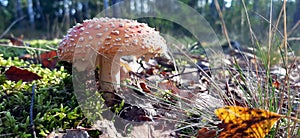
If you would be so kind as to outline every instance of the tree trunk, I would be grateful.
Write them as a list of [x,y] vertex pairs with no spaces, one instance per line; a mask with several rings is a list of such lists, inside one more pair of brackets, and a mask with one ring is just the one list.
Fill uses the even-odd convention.
[[106,10],[107,9],[109,4],[108,5],[108,0],[103,0],[103,4],[105,12],[105,16],[109,15],[108,14]]
[[297,23],[300,19],[300,0],[297,0],[296,4],[296,8],[297,8],[294,14],[294,23]]
[[45,17],[43,13],[42,6],[41,8],[40,0],[36,0],[36,11],[37,19],[39,19],[43,21],[44,23],[45,21]]
[[28,9],[29,21],[32,28],[34,27],[34,18],[33,5],[32,0],[28,0]]
[[69,0],[64,0],[64,12],[65,26],[66,28],[70,28],[70,11],[69,4]]
[[84,19],[89,19],[90,17],[90,12],[89,5],[88,1],[84,1],[86,2],[83,2],[83,15]]
[[[18,19],[22,17],[23,16],[22,5],[22,1],[20,0],[16,0],[14,4],[15,11],[14,15],[15,13],[14,17],[15,15],[15,19]],[[24,24],[22,22],[18,24],[17,27],[22,28]]]
[[134,2],[134,11],[139,13],[138,5],[138,1],[136,0]]
[[16,3],[15,7],[16,5],[16,16],[14,17],[19,18],[23,16],[22,6],[21,3],[22,5],[21,0],[17,0]]
[[[114,11],[113,16],[115,17],[119,17],[120,15],[120,11],[121,13],[120,8],[119,6],[113,6],[113,13]],[[121,0],[112,0],[112,5],[118,4],[116,3],[123,1]]]
[[144,13],[145,9],[144,4],[144,0],[141,0],[141,13]]

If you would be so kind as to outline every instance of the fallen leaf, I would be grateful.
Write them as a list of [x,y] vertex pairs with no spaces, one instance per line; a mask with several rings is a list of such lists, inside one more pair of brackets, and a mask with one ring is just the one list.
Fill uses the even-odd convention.
[[177,94],[181,91],[180,90],[173,81],[169,80],[166,80],[158,83],[159,87],[160,88],[164,90],[170,90],[173,94]]
[[277,89],[279,89],[280,85],[280,83],[277,79],[276,81],[272,83],[272,86],[276,88]]
[[221,138],[240,138],[238,137],[264,138],[269,132],[273,126],[282,116],[282,115],[276,113],[261,109],[255,108],[249,108],[237,106],[225,106],[227,107],[217,109],[216,108],[215,113],[222,121],[222,123],[218,126],[223,129],[218,137]]
[[41,62],[43,66],[50,69],[54,69],[58,61],[57,55],[57,51],[55,50],[51,50],[53,51],[46,52],[41,54],[40,56]]
[[23,40],[24,36],[22,35],[21,34],[18,38],[14,37],[15,36],[11,34],[10,38],[9,36],[10,43],[11,45],[22,46],[28,46],[28,44],[26,44]]
[[201,128],[200,130],[199,128],[196,138],[212,138],[216,137],[216,131],[214,130],[210,130],[206,128]]
[[13,66],[12,66],[4,73],[7,79],[12,81],[16,81],[16,82],[20,80],[22,80],[24,82],[31,82],[31,81],[40,79],[43,78],[39,76],[35,73],[31,72],[27,70],[21,69],[17,67]]
[[145,82],[140,82],[140,86],[144,92],[149,93],[151,93],[151,91]]

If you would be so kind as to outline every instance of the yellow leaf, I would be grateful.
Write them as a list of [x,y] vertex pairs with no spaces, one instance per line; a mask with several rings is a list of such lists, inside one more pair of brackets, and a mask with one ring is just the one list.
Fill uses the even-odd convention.
[[273,126],[282,116],[282,115],[272,112],[260,109],[242,107],[238,106],[225,106],[227,107],[217,109],[216,108],[215,113],[218,117],[218,118],[222,120],[222,126],[224,127],[223,132],[222,130],[218,138],[238,138],[242,137],[247,138],[264,138],[269,132]]

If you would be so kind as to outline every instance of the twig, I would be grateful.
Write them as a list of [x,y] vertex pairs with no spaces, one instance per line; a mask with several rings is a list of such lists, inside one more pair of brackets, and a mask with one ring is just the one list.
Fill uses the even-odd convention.
[[20,46],[12,45],[8,45],[0,44],[0,46],[7,47],[19,48],[24,49],[29,49],[41,51],[50,51],[50,50],[39,48],[30,47],[26,46]]
[[255,14],[262,18],[262,19],[268,23],[272,25],[272,26],[274,30],[274,31],[272,32],[277,31],[281,37],[282,38],[284,38],[284,34],[278,29],[278,25],[277,24],[275,25],[271,24],[271,23],[271,22],[260,14],[256,12],[254,12]]
[[14,135],[14,133],[8,133],[6,134],[0,134],[0,137],[8,137],[12,135]]
[[[269,29],[268,44],[268,64],[267,68],[268,66],[267,70],[271,69],[270,68],[271,61],[269,60],[271,60],[271,56],[270,51],[271,53],[272,38],[272,19],[273,21],[272,16],[273,9],[272,11],[273,7],[273,3],[274,2],[270,1],[270,12],[269,17],[270,15],[269,19],[270,23],[269,24]],[[268,78],[267,79],[268,81]]]
[[[270,2],[270,12],[269,17],[270,15],[269,20],[269,28],[268,43],[268,48],[267,55],[268,53],[267,62],[267,74],[270,74],[268,72],[270,71],[271,61],[271,53],[272,37],[272,15],[273,9],[272,11],[273,7],[273,3],[272,0]],[[269,90],[266,86],[266,98],[269,98]],[[270,107],[269,102],[269,100],[266,100],[266,106],[267,104],[269,108]],[[267,83],[268,81],[270,76],[268,75],[266,77],[267,82],[266,80]]]
[[285,7],[282,7],[280,13],[279,13],[277,21],[273,30],[274,33],[276,29],[277,30],[278,30],[278,26],[280,22],[281,17],[283,13],[283,8]]
[[[287,86],[288,100],[288,106],[291,107],[290,94],[289,87],[289,78],[288,61],[288,53],[287,55],[288,49],[288,35],[291,34],[292,31],[288,33],[287,30],[287,26],[286,21],[287,23],[286,12],[286,0],[284,0],[283,3],[283,22],[284,31],[283,32],[283,41],[280,46],[280,48],[284,47],[284,55],[282,55],[284,59],[283,58],[284,66],[285,70],[286,68],[285,83],[282,89],[286,89]],[[281,112],[283,103],[283,97],[284,93],[282,91],[281,98],[279,108],[279,112]],[[288,114],[287,118],[289,118],[286,126],[290,126],[291,120],[291,114]],[[288,127],[287,130],[287,135],[289,135],[291,134],[291,130],[290,127]],[[279,128],[279,123],[277,123],[276,127],[275,132],[277,132]],[[297,28],[298,25],[297,24],[292,28]]]
[[[288,33],[287,31],[287,37],[289,37],[293,32],[294,31],[297,29],[300,24],[300,19],[292,28]],[[284,41],[281,43],[280,48],[283,48],[285,45],[285,38]],[[289,41],[289,38],[286,39]]]
[[[279,25],[272,25],[274,29],[275,32],[275,29],[283,40],[284,40],[284,34],[277,28],[279,27],[275,27]],[[300,40],[300,38],[296,37],[291,37],[286,40],[291,41],[295,41]],[[254,13],[270,24],[270,21],[269,21],[264,17],[256,12]],[[280,46],[278,47],[281,48],[284,46],[284,42],[282,41]],[[297,25],[293,26],[293,28],[297,27],[299,25],[295,24]],[[291,33],[293,31],[289,31],[287,34]],[[289,46],[288,48],[291,50],[291,49]],[[300,23],[299,24],[300,26]],[[289,35],[288,36],[289,38]]]
[[245,10],[245,14],[247,19],[247,21],[249,28],[251,39],[253,45],[257,44],[258,42],[258,40],[255,35],[254,31],[253,31],[251,22],[249,16],[246,5],[244,1],[245,0],[242,0],[242,3]]
[[35,138],[36,138],[35,126],[34,125],[33,112],[34,98],[35,84],[33,84],[32,89],[31,103],[30,106],[30,124],[32,128],[32,136]]
[[[284,25],[284,51],[285,57],[284,61],[285,61],[286,74],[285,78],[286,82],[285,80],[286,85],[283,86],[286,87],[290,87],[288,86],[289,84],[289,79],[288,64],[288,47],[287,40],[288,36],[287,29],[287,20],[286,5],[287,0],[284,0],[283,3],[284,8],[283,11],[284,23],[283,21]],[[288,106],[291,107],[290,96],[290,91],[288,91]],[[287,125],[288,126],[290,126],[291,121],[289,118]],[[290,130],[288,127],[287,134],[290,135],[291,128]],[[289,117],[291,117],[290,115],[292,114],[289,114]]]
[[286,40],[290,41],[299,41],[300,39],[300,37],[291,37]]
[[[259,44],[259,42],[252,28],[252,26],[248,12],[246,5],[244,0],[242,0],[242,3],[245,10],[245,13],[249,29],[250,33],[251,41],[253,50],[254,49],[256,48],[253,46],[257,45],[255,46],[260,47]],[[256,71],[257,72],[255,72],[257,76],[258,77],[259,77],[258,74],[259,76],[258,70],[258,68],[259,64],[258,66],[257,61],[255,65],[254,64]],[[254,59],[256,62],[256,56],[254,53]],[[260,82],[257,83],[260,84]]]
[[26,17],[26,16],[26,15],[19,18],[12,22],[8,28],[0,35],[0,39],[5,35],[6,35],[11,28],[18,22],[22,20]]
[[298,20],[298,21],[287,34],[289,36],[297,29],[300,24],[300,20]]
[[230,42],[230,40],[227,29],[225,23],[222,13],[222,12],[219,5],[218,0],[214,0],[215,5],[218,12],[220,18],[223,31],[224,34],[228,43],[230,48],[232,48],[232,46]]
[[76,128],[80,128],[79,127],[84,120],[88,118],[85,117],[79,121],[76,127]]

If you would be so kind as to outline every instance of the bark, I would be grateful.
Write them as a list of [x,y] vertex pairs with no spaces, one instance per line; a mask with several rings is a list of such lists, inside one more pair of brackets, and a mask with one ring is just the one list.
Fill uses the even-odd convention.
[[43,21],[44,22],[45,22],[45,18],[43,12],[40,2],[40,0],[36,0],[36,10],[37,16],[36,14],[37,19],[39,19]]
[[84,1],[86,2],[83,2],[83,15],[84,19],[89,19],[90,17],[90,13],[88,1]]
[[19,18],[23,16],[22,6],[21,3],[22,5],[21,0],[17,0],[16,3],[15,7],[16,5],[16,18]]
[[106,10],[107,9],[109,5],[108,0],[103,0],[103,4],[105,12],[105,16],[109,15],[108,14]]
[[140,10],[142,14],[144,11],[144,0],[139,1],[141,2],[141,10]]
[[69,4],[69,0],[64,0],[64,13],[65,23],[66,27],[65,25],[66,28],[70,28],[70,11]]
[[34,27],[34,21],[35,23],[34,18],[33,5],[32,0],[28,0],[27,3],[28,1],[28,10],[29,20],[31,27]]

